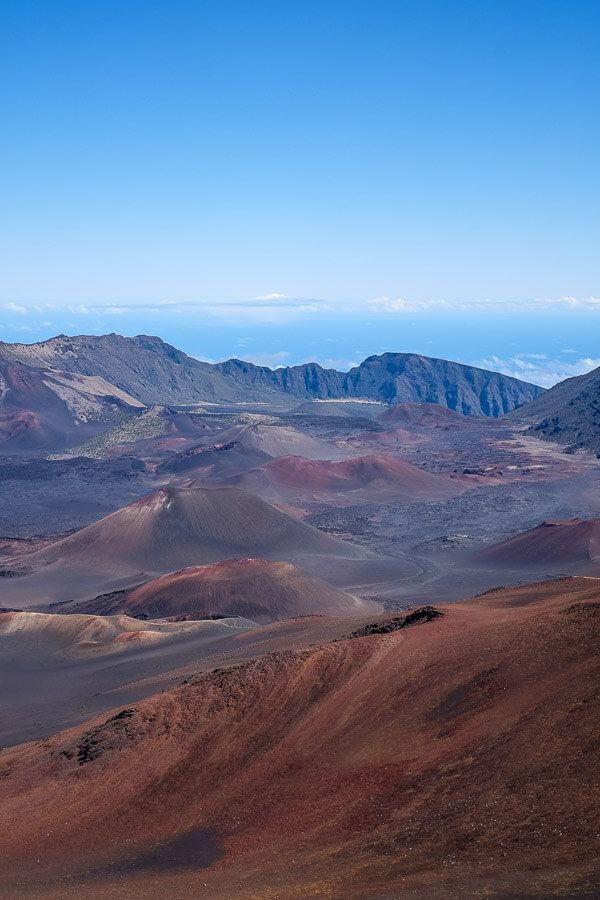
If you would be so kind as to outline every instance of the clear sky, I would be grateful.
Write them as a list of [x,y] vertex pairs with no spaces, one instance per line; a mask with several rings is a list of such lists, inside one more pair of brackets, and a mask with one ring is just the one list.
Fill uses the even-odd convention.
[[0,198],[0,339],[36,340],[60,331],[156,332],[204,359],[243,354],[275,364],[314,358],[343,366],[380,349],[413,350],[472,361],[497,359],[496,367],[512,370],[524,364],[541,383],[590,367],[600,356],[600,136],[600,4],[595,0],[392,0],[275,0],[161,0],[1,1],[0,100],[2,187]]

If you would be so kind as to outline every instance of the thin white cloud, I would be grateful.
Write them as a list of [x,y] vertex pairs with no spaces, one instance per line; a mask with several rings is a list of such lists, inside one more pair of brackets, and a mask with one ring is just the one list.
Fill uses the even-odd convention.
[[507,358],[502,358],[494,355],[484,358],[470,361],[470,364],[491,370],[540,385],[546,388],[568,378],[584,374],[600,366],[600,358],[584,357],[568,363],[563,359],[556,359],[540,354],[523,352]]
[[346,372],[357,366],[366,358],[366,354],[359,357],[358,356],[354,359],[344,358],[329,358],[323,359],[320,363],[324,369],[334,369],[339,371]]
[[259,311],[269,308],[295,309],[307,312],[314,312],[319,310],[356,312],[409,313],[442,310],[463,310],[467,311],[508,309],[512,311],[549,309],[590,310],[600,310],[600,298],[595,297],[579,298],[568,296],[556,298],[526,298],[518,300],[497,300],[483,299],[449,300],[442,298],[410,298],[385,295],[348,301],[306,297],[293,297],[280,292],[272,292],[253,298],[242,298],[226,300],[190,300],[164,299],[149,301],[129,302],[117,299],[103,303],[66,304],[38,301],[29,304],[10,302],[4,303],[3,309],[21,313],[63,309],[77,314],[98,313],[117,309],[135,312],[154,310],[170,311],[177,309],[225,310]]
[[265,352],[245,355],[245,360],[256,365],[265,366],[272,368],[276,368],[288,365],[291,355],[290,351],[281,350],[274,352]]
[[450,305],[445,300],[413,300],[402,298],[393,298],[384,295],[367,301],[365,306],[368,311],[375,312],[393,313],[398,312],[411,312],[428,310],[436,308],[446,308]]
[[568,296],[562,297],[555,301],[538,301],[548,303],[548,302],[573,308],[587,308],[600,310],[600,298],[598,298],[591,296],[587,298],[578,298]]
[[567,296],[556,298],[534,298],[515,300],[499,300],[481,299],[459,300],[394,298],[384,295],[359,303],[353,304],[349,309],[365,309],[372,312],[395,313],[409,313],[440,310],[475,311],[504,309],[519,310],[557,309],[564,308],[572,310],[600,310],[600,299],[592,296],[587,298],[578,298]]
[[291,299],[286,294],[277,292],[272,292],[257,297],[256,299],[260,301],[274,301]]

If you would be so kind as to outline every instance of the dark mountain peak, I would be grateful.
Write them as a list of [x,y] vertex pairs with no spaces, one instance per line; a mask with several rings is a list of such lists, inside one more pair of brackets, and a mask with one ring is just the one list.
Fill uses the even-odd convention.
[[391,361],[396,362],[406,361],[412,359],[435,359],[432,357],[424,357],[417,353],[401,351],[386,351],[380,354],[373,354],[369,356],[361,363],[358,365],[365,365],[366,363],[389,362]]
[[0,346],[0,360],[21,362],[33,367],[63,371],[89,376],[99,376],[145,404],[184,404],[204,401],[223,402],[236,402],[243,399],[254,399],[251,391],[241,392],[237,386],[225,378],[210,364],[197,360],[154,335],[138,335],[131,337],[111,333],[103,335],[58,336],[37,344],[7,344]]
[[512,414],[513,418],[531,424],[528,432],[534,436],[544,438],[566,446],[568,451],[587,450],[600,454],[600,367],[585,374],[569,378],[551,388],[542,395]]
[[[346,373],[326,368],[315,362],[273,369],[234,358],[215,365],[195,359],[154,335],[141,334],[131,337],[112,333],[103,335],[59,335],[42,342],[31,344],[0,344],[0,363],[22,365],[38,373],[43,388],[48,372],[64,378],[64,373],[88,377],[100,377],[111,386],[144,405],[180,405],[209,402],[220,403],[257,402],[288,406],[290,398],[302,400],[369,400],[392,405],[405,402],[436,403],[465,415],[499,416],[511,411],[541,394],[542,388],[500,374],[445,360],[431,358],[412,353],[388,352],[370,357]],[[18,409],[30,409],[19,401]]]
[[499,416],[540,395],[543,389],[536,385],[529,384],[501,374],[446,360],[422,356],[418,354],[388,352],[369,357],[345,376],[346,395],[393,404],[412,402],[438,403],[464,415]]

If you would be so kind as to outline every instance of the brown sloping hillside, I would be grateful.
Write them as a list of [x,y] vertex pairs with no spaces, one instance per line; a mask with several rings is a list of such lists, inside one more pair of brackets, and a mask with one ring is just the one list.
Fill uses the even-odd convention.
[[177,621],[140,620],[126,615],[93,615],[74,609],[70,613],[61,606],[61,612],[14,611],[0,614],[0,748],[44,739],[61,730],[82,724],[90,718],[110,711],[117,704],[127,705],[179,684],[184,677],[227,665],[243,663],[267,652],[305,649],[318,643],[335,640],[373,621],[374,612],[334,616],[314,615],[302,616],[259,625],[242,617]]
[[473,598],[470,603],[476,604],[478,608],[486,608],[500,610],[514,610],[518,616],[517,609],[528,607],[531,614],[535,613],[535,607],[546,609],[560,609],[568,605],[590,604],[592,609],[596,609],[596,605],[600,600],[600,576],[566,576],[565,577],[522,584],[517,586],[503,586],[489,590]]
[[103,431],[120,422],[134,418],[144,408],[142,403],[103,378],[79,375],[58,371],[47,371],[12,362],[3,362],[0,344],[0,452],[63,449]]
[[530,425],[528,433],[533,436],[559,443],[566,446],[569,453],[583,450],[592,451],[600,456],[600,367],[587,373],[567,379],[553,386],[540,397],[533,400],[510,414],[510,419]]
[[459,427],[472,425],[464,415],[438,403],[401,403],[384,410],[377,418],[379,422],[389,427],[394,425],[406,427],[428,428],[447,427]]
[[185,412],[165,406],[155,405],[134,417],[130,417],[120,424],[71,449],[71,455],[101,458],[107,456],[115,457],[121,455],[149,457],[156,453],[160,457],[161,452],[171,452],[189,444],[190,440],[206,434],[210,429],[202,414]]
[[491,604],[479,601],[445,607],[441,618],[392,633],[344,640],[303,651],[271,654],[247,664],[195,677],[179,687],[39,743],[12,748],[0,755],[3,791],[0,821],[3,837],[2,883],[12,897],[40,889],[46,896],[109,897],[126,896],[239,898],[332,896],[338,898],[433,896],[460,897],[582,895],[597,887],[599,839],[598,759],[600,581],[581,578],[577,591],[567,584],[561,600],[554,585],[548,601],[540,584],[536,601],[514,606],[507,595]]
[[571,563],[584,562],[600,558],[600,519],[573,519],[565,521],[546,521],[534,528],[501,542],[492,545],[479,552],[476,556],[477,561],[488,564],[517,568],[527,566],[543,565],[547,567],[560,566]]
[[276,459],[231,480],[238,486],[259,491],[272,487],[287,496],[300,496],[304,494],[334,495],[349,492],[358,492],[374,496],[383,494],[408,501],[436,499],[454,496],[466,490],[464,485],[446,475],[430,473],[411,464],[386,454],[371,454],[342,461],[310,460],[295,456]]
[[231,380],[223,377],[215,366],[193,358],[156,337],[145,335],[126,337],[113,333],[104,335],[59,335],[41,342],[29,344],[12,344],[0,342],[0,363],[5,361],[47,371],[58,370],[84,376],[100,376],[147,405],[158,403],[181,404],[206,401],[235,402],[261,398],[249,386],[243,391]]
[[156,472],[158,476],[191,476],[217,478],[239,473],[247,470],[269,460],[271,456],[240,441],[236,440],[209,445],[203,444],[188,448],[173,455],[158,466]]
[[[296,562],[309,571],[329,576],[336,567],[343,573],[351,560],[362,561],[369,568],[378,558],[358,546],[340,542],[248,493],[227,487],[212,489],[186,489],[164,488],[41,550],[5,562],[17,577],[4,579],[3,592],[5,606],[21,606],[70,600],[84,600],[104,592],[130,586],[148,578],[190,565],[200,565],[240,556],[253,556]],[[412,564],[395,564],[397,571],[413,572]]]
[[343,615],[356,615],[379,609],[377,605],[360,600],[314,577],[307,575],[290,563],[269,561],[264,559],[248,558],[228,560],[203,566],[194,566],[164,575],[119,596],[100,598],[88,602],[82,609],[90,613],[125,613],[130,616],[151,618],[180,617],[191,619],[207,619],[213,616],[240,616],[262,623],[293,617],[316,614]]
[[326,441],[313,437],[299,429],[288,425],[261,423],[246,425],[237,425],[220,433],[218,437],[219,443],[240,442],[247,448],[264,453],[271,457],[298,455],[310,459],[336,459],[343,455],[339,449]]

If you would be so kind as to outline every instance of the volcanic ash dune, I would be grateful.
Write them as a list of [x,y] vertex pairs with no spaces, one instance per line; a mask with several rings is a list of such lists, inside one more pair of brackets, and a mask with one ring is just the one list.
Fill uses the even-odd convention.
[[291,410],[290,415],[298,416],[321,417],[331,417],[353,419],[374,419],[381,413],[383,406],[382,402],[353,399],[337,400],[318,399],[306,401]]
[[[343,640],[302,651],[271,654],[236,667],[198,676],[181,686],[42,742],[4,750],[0,826],[5,836],[1,879],[7,890],[44,879],[56,885],[56,896],[65,896],[65,872],[72,896],[159,896],[224,898],[330,896],[354,898],[415,895],[455,897],[589,895],[598,854],[598,797],[590,787],[598,777],[598,595],[568,593],[559,601],[492,608],[476,601],[448,606],[431,622],[389,633]],[[169,868],[170,849],[179,840],[193,849],[179,869]]]
[[180,452],[166,460],[157,467],[157,475],[198,475],[202,477],[218,478],[242,472],[268,461],[272,457],[268,454],[248,446],[238,440],[206,446],[196,446]]
[[194,566],[161,576],[123,595],[88,601],[85,609],[90,612],[122,612],[134,617],[143,616],[151,619],[166,617],[182,617],[194,619],[207,619],[213,616],[240,616],[262,623],[299,616],[319,614],[338,615],[355,615],[380,609],[377,605],[362,601],[315,578],[305,574],[292,564],[261,559],[234,559],[203,566]]
[[237,485],[253,490],[261,490],[270,485],[280,489],[288,496],[314,493],[322,495],[335,495],[350,492],[359,492],[368,495],[385,495],[410,502],[418,500],[440,499],[457,495],[465,490],[465,486],[445,475],[430,473],[411,464],[385,454],[374,454],[341,461],[310,460],[294,456],[274,460],[234,480]]
[[[16,656],[20,665],[26,659],[38,666],[49,663],[56,658],[84,658],[124,652],[149,644],[168,642],[181,637],[188,637],[191,632],[209,630],[219,633],[226,633],[225,629],[231,629],[231,620],[195,622],[155,622],[139,621],[127,615],[104,616],[89,614],[78,614],[61,615],[23,611],[0,613],[0,650],[2,654],[2,666],[7,666]],[[251,627],[253,621],[236,620],[235,624],[241,629]]]
[[[256,557],[294,562],[310,572],[326,573],[327,581],[332,570],[340,569],[342,580],[349,563],[359,561],[371,569],[379,559],[362,548],[336,540],[252,495],[233,488],[203,489],[184,489],[164,488],[41,550],[20,556],[6,563],[19,577],[6,578],[3,586],[4,604],[8,606],[27,606],[55,601],[84,600],[103,592],[131,586],[150,577],[193,565],[200,565],[237,557]],[[404,572],[412,571],[412,565],[404,563]]]
[[272,457],[278,457],[292,455],[298,455],[310,459],[332,459],[339,458],[344,455],[341,451],[332,444],[313,437],[294,427],[277,424],[258,423],[256,424],[235,426],[219,434],[218,438],[220,443],[227,443],[233,441],[238,441],[248,448],[265,453]]
[[559,567],[566,564],[589,562],[600,558],[600,519],[573,519],[565,521],[547,521],[534,528],[501,542],[491,545],[476,555],[476,560],[481,563],[496,565],[507,568],[532,567]]
[[468,418],[449,408],[436,403],[402,403],[388,408],[378,416],[378,421],[390,427],[394,425],[403,426],[409,429],[412,427],[421,428],[458,427],[472,425]]

